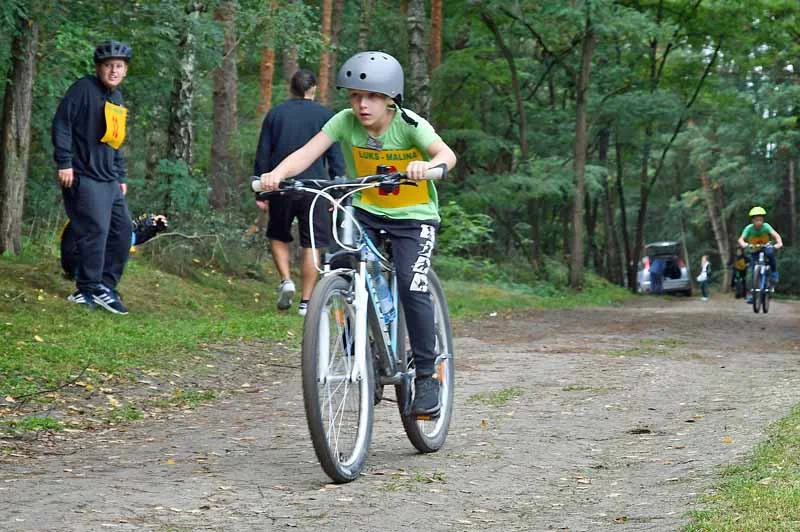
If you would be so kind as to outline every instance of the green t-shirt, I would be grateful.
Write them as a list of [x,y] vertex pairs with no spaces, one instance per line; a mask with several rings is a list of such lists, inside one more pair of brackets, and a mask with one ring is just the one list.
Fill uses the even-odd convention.
[[754,246],[763,246],[769,243],[773,229],[770,224],[764,222],[759,230],[755,228],[754,224],[750,224],[746,226],[741,235],[742,239]]
[[[415,160],[430,160],[426,149],[440,138],[430,123],[412,111],[406,110],[407,114],[419,123],[416,127],[407,124],[397,110],[387,130],[377,138],[371,138],[351,108],[339,112],[326,123],[322,130],[332,141],[339,141],[350,177],[360,177],[376,173],[378,164],[393,166],[399,171],[405,170],[409,162]],[[439,220],[438,207],[438,196],[433,181],[420,181],[417,186],[402,186],[397,193],[385,193],[376,188],[363,191],[354,196],[353,205],[371,213],[396,219]]]

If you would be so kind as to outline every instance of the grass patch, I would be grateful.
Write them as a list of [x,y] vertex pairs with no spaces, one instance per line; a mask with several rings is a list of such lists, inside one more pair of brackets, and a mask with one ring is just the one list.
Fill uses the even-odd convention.
[[109,410],[104,419],[109,423],[117,425],[126,423],[142,419],[144,417],[144,413],[139,408],[134,405],[128,405],[118,408],[113,408]]
[[18,435],[27,432],[54,431],[60,431],[64,429],[64,424],[56,419],[50,417],[34,416],[31,416],[18,420],[0,421],[0,430],[11,435]]
[[533,285],[516,284],[505,282],[480,282],[445,278],[443,282],[451,316],[458,318],[484,316],[489,312],[500,312],[521,309],[560,309],[593,306],[602,306],[619,304],[636,296],[626,290],[587,273],[587,282],[583,290],[579,292],[540,282]]
[[767,439],[757,446],[744,463],[727,468],[723,473],[723,479],[712,494],[700,499],[707,508],[690,513],[691,523],[684,528],[684,532],[726,532],[755,531],[764,532],[775,531],[800,530],[800,405],[785,418],[769,427]]
[[260,339],[278,340],[299,346],[303,320],[293,312],[280,313],[275,309],[272,287],[256,280],[235,278],[199,263],[192,279],[181,278],[155,269],[145,260],[132,259],[119,289],[132,312],[126,316],[113,315],[99,309],[89,310],[68,302],[64,298],[75,289],[72,283],[62,278],[55,256],[41,252],[36,256],[0,257],[0,378],[0,397],[20,397],[59,387],[80,375],[85,384],[96,386],[109,379],[128,379],[128,369],[135,368],[141,371],[165,370],[197,366],[189,357],[204,357],[208,342]]
[[152,401],[153,406],[160,407],[177,407],[194,408],[202,404],[216,400],[219,396],[218,392],[211,390],[186,390],[178,389],[169,397],[156,399]]
[[621,357],[651,356],[654,355],[661,356],[670,354],[672,350],[686,346],[689,343],[684,340],[678,339],[665,338],[663,339],[643,339],[638,341],[638,346],[624,349],[610,350],[606,352],[607,355]]
[[489,393],[477,393],[470,396],[468,401],[472,403],[478,403],[488,405],[488,406],[499,407],[514,399],[521,397],[523,390],[519,388],[512,387]]
[[602,387],[593,386],[585,385],[570,385],[562,388],[562,391],[569,392],[588,392],[599,393],[603,392],[608,391],[608,388]]

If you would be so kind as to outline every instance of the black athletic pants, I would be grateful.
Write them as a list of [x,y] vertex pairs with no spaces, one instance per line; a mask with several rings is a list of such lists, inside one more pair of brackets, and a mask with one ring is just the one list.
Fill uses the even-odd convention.
[[111,289],[115,289],[123,273],[129,254],[132,230],[131,219],[124,196],[117,181],[96,181],[88,177],[75,175],[71,188],[61,188],[66,211],[76,235],[79,260],[79,266],[76,273],[76,286],[81,292],[90,293],[102,284]]
[[[391,241],[392,255],[398,278],[398,293],[404,309],[408,333],[414,358],[417,375],[422,377],[434,375],[435,371],[436,345],[433,302],[428,289],[428,276],[438,223],[409,219],[395,220],[377,216],[356,209],[357,218],[367,232],[370,239],[377,245],[387,236]],[[385,231],[386,235],[380,235],[379,230]]]

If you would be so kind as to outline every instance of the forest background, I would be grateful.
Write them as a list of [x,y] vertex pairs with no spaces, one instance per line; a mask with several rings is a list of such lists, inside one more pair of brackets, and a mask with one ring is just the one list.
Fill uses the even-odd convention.
[[729,261],[751,205],[761,204],[788,247],[779,254],[782,293],[800,293],[800,260],[796,182],[800,143],[800,6],[796,0],[502,1],[402,0],[81,1],[7,0],[0,7],[0,142],[0,253],[15,255],[32,246],[54,246],[64,217],[52,159],[50,124],[60,98],[75,79],[93,72],[92,51],[97,42],[111,38],[131,43],[135,54],[122,89],[130,114],[125,146],[131,211],[166,213],[176,234],[147,246],[151,261],[172,272],[185,273],[201,257],[235,273],[257,272],[267,253],[249,183],[260,125],[269,107],[288,98],[287,81],[298,67],[310,68],[319,76],[319,101],[338,111],[348,104],[334,86],[337,67],[356,50],[384,50],[399,58],[406,71],[406,105],[429,119],[459,156],[459,166],[440,187],[443,219],[436,267],[447,276],[580,287],[598,276],[631,288],[645,242],[676,239],[683,244],[690,269],[697,270],[700,254],[710,254],[718,284],[728,287]]

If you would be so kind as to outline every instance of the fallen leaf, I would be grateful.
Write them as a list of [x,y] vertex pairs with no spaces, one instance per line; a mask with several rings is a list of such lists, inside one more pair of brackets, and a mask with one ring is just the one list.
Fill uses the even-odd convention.
[[175,465],[176,463],[174,459],[170,458],[163,462],[164,465]]
[[723,440],[724,443],[732,443],[733,441],[732,437],[726,436]]

